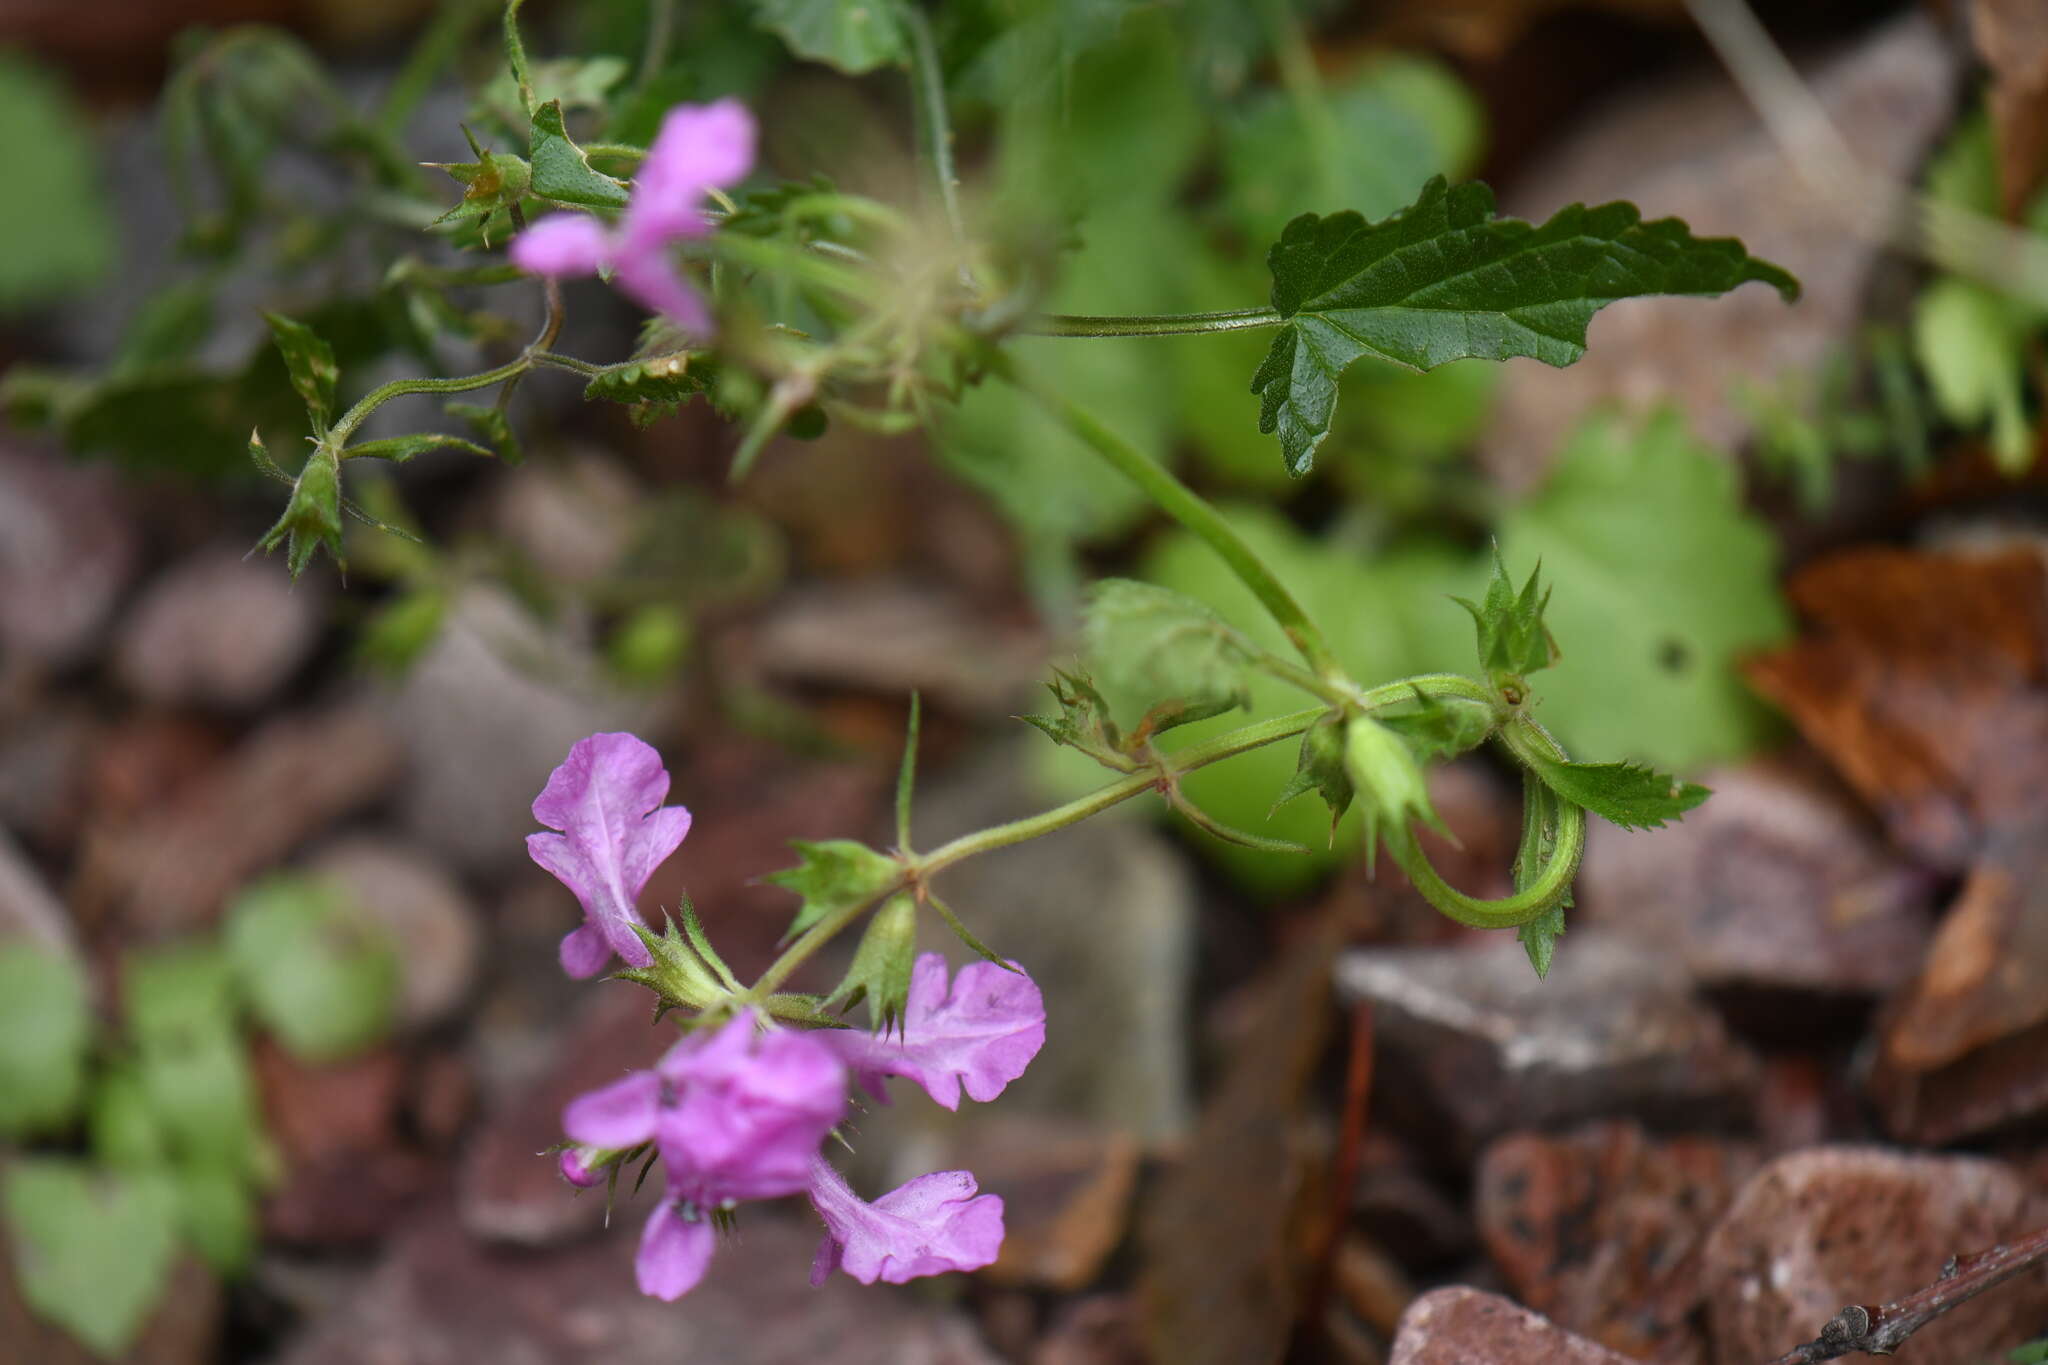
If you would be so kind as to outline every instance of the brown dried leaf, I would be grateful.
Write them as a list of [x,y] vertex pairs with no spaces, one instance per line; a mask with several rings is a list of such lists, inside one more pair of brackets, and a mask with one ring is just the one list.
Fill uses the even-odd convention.
[[2006,214],[2017,221],[2048,168],[2048,7],[2035,0],[1973,0],[1968,16],[1973,45],[1992,72],[1988,103],[1997,148],[2002,206]]

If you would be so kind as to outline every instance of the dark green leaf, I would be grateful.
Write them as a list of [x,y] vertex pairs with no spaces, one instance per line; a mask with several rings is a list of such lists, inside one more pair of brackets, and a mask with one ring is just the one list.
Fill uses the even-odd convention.
[[906,37],[891,7],[895,0],[751,0],[758,24],[776,33],[799,57],[828,64],[849,75],[861,75],[880,66],[906,60]]
[[896,894],[871,916],[845,977],[824,1003],[828,1007],[845,1012],[863,1000],[867,1001],[871,1030],[884,1034],[901,1027],[916,951],[916,900],[908,894]]
[[[1513,883],[1517,893],[1533,885],[1551,856],[1559,830],[1561,810],[1557,795],[1531,771],[1524,774],[1524,830],[1513,867]],[[1556,941],[1566,930],[1565,911],[1573,903],[1569,892],[1544,914],[1520,926],[1517,934],[1539,979],[1546,977],[1554,956]]]
[[1430,180],[1413,206],[1373,224],[1354,212],[1296,217],[1269,253],[1273,306],[1285,320],[1252,384],[1262,400],[1260,430],[1279,434],[1288,470],[1305,475],[1331,422],[1339,374],[1355,360],[1368,355],[1423,370],[1457,359],[1529,356],[1558,367],[1571,364],[1583,354],[1587,324],[1598,310],[1617,299],[1649,294],[1720,294],[1754,279],[1773,285],[1790,301],[1799,287],[1781,268],[1751,257],[1734,239],[1698,239],[1676,218],[1644,223],[1632,203],[1566,207],[1541,226],[1493,215],[1493,192],[1477,182],[1451,187],[1440,177]]
[[1482,605],[1462,597],[1453,599],[1470,614],[1475,624],[1480,664],[1497,682],[1548,668],[1560,657],[1557,646],[1543,620],[1549,597],[1548,589],[1539,591],[1540,564],[1533,568],[1519,595],[1508,576],[1496,545],[1494,551],[1493,570]]
[[394,463],[403,463],[419,455],[442,449],[455,449],[490,458],[497,452],[465,439],[444,433],[415,433],[406,435],[361,442],[342,450],[342,458],[372,458],[388,460]]
[[82,969],[69,954],[20,939],[0,943],[0,1137],[14,1138],[62,1126],[70,1120],[81,1100],[91,1021]]
[[1705,800],[1710,790],[1632,763],[1570,763],[1530,754],[1535,771],[1557,795],[1625,829],[1661,828],[1666,821],[1678,819]]
[[871,901],[896,882],[904,870],[898,862],[853,840],[791,841],[800,856],[800,865],[770,874],[762,880],[798,894],[804,901],[785,938],[793,937],[833,912],[855,909]]
[[15,1159],[2,1174],[7,1228],[14,1245],[13,1270],[21,1296],[35,1313],[57,1324],[106,1359],[124,1357],[162,1295],[176,1253],[179,1206],[175,1190],[164,1176],[139,1174],[115,1175],[70,1159],[45,1157]]
[[1245,671],[1254,651],[1247,640],[1204,604],[1165,587],[1127,579],[1105,579],[1091,587],[1083,625],[1084,651],[1111,694],[1135,697],[1145,706],[1162,699],[1180,700],[1201,708],[1220,708],[1243,703],[1246,693]]
[[310,327],[275,313],[265,313],[279,351],[283,358],[293,387],[307,406],[316,434],[324,434],[332,416],[339,371],[332,347]]
[[630,405],[678,405],[697,395],[712,393],[718,375],[707,354],[678,351],[607,367],[587,383],[584,393],[586,400],[603,400]]
[[1334,843],[1336,826],[1353,800],[1354,786],[1345,765],[1344,729],[1340,715],[1332,713],[1319,719],[1303,734],[1296,772],[1273,802],[1274,810],[1312,789],[1319,794],[1331,813],[1331,838]]
[[559,204],[590,208],[620,208],[628,201],[627,188],[622,182],[592,169],[583,150],[569,138],[564,126],[561,104],[552,100],[534,109],[530,134],[531,193]]
[[257,1017],[292,1054],[306,1061],[321,1062],[342,1058],[382,1038],[390,1030],[399,987],[398,962],[387,938],[368,914],[348,904],[336,889],[298,877],[279,875],[253,885],[238,896],[228,914],[224,938],[239,979]]
[[1074,748],[1112,766],[1122,766],[1123,736],[1111,714],[1107,701],[1085,673],[1068,673],[1055,669],[1055,680],[1046,685],[1060,708],[1059,715],[1029,714],[1019,717],[1045,734],[1057,744]]

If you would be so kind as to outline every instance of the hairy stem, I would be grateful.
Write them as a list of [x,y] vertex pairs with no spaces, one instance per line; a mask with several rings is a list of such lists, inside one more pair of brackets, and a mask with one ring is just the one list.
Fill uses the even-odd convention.
[[1334,683],[1343,678],[1342,670],[1321,632],[1294,597],[1235,530],[1211,506],[1170,473],[1059,392],[1020,375],[1000,353],[992,362],[993,370],[1039,402],[1059,423],[1135,484],[1160,508],[1210,545],[1263,604],[1317,675]]
[[922,155],[928,166],[956,249],[961,253],[964,274],[967,235],[958,193],[958,184],[953,157],[953,137],[946,105],[943,73],[929,22],[919,6],[909,0],[898,0],[895,9],[909,39],[912,93]]
[[1084,315],[1050,314],[1034,318],[1018,329],[1020,335],[1059,337],[1148,337],[1229,332],[1276,326],[1284,321],[1276,310],[1268,307],[1185,314],[1125,315]]

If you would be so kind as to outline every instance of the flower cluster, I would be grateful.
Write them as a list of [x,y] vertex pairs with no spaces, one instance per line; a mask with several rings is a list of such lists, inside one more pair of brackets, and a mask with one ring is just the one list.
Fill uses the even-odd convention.
[[513,240],[508,252],[513,263],[532,273],[551,278],[590,276],[606,270],[627,294],[700,340],[712,335],[712,322],[701,296],[680,276],[669,254],[673,243],[710,232],[701,204],[707,192],[743,180],[753,165],[756,131],[751,113],[735,99],[700,106],[678,105],[669,112],[635,176],[633,191],[615,229],[581,213],[556,213],[539,220]]
[[[563,1177],[582,1188],[602,1184],[625,1155],[651,1145],[663,1168],[664,1191],[642,1234],[635,1270],[643,1293],[673,1301],[700,1282],[716,1247],[714,1220],[745,1201],[806,1193],[827,1228],[811,1273],[816,1284],[838,1267],[865,1284],[980,1268],[995,1260],[1003,1237],[1002,1199],[979,1193],[971,1172],[953,1171],[921,1175],[871,1203],[861,1200],[817,1150],[847,1115],[851,1080],[882,1100],[887,1076],[911,1078],[942,1106],[957,1109],[961,1092],[985,1102],[1022,1074],[1043,1043],[1045,1018],[1040,990],[1020,969],[976,961],[950,977],[938,953],[916,959],[900,1025],[885,1037],[851,1029],[796,1030],[780,1025],[735,998],[726,1022],[691,1031],[655,1065],[573,1101],[562,1122],[572,1144],[560,1156]],[[587,921],[563,941],[562,965],[574,975],[592,975],[615,953],[638,966],[650,960],[633,903],[656,865],[679,845],[690,825],[686,811],[660,805],[670,782],[654,750],[630,734],[597,734],[577,743],[534,805],[535,817],[559,831],[529,837],[531,855],[577,894]]]

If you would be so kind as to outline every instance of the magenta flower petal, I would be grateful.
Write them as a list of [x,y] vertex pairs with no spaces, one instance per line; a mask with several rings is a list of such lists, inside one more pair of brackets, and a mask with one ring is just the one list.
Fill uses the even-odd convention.
[[708,340],[716,329],[701,295],[684,280],[668,256],[666,242],[658,241],[644,245],[633,243],[622,246],[613,276],[618,287],[639,304],[663,315],[680,330],[696,340]]
[[701,1216],[683,1211],[674,1198],[665,1198],[647,1220],[635,1261],[637,1284],[642,1293],[671,1303],[700,1283],[714,1251],[716,1239],[712,1225]]
[[652,1071],[639,1071],[607,1086],[574,1099],[563,1111],[563,1130],[572,1140],[592,1147],[629,1148],[654,1138],[664,1091],[663,1079]]
[[901,1033],[884,1037],[854,1029],[818,1033],[858,1075],[864,1088],[880,1096],[883,1076],[896,1075],[914,1079],[941,1106],[957,1110],[961,1087],[976,1101],[991,1101],[1013,1080],[1021,1076],[1044,1042],[1045,1013],[1041,991],[1027,975],[978,960],[960,970],[948,992],[945,962],[939,954],[923,954],[914,966]]
[[[532,808],[535,819],[559,832],[528,835],[529,856],[574,891],[591,927],[611,949],[636,968],[652,960],[631,926],[641,922],[634,903],[654,869],[674,851],[688,833],[691,815],[681,806],[660,806],[670,782],[656,751],[635,736],[623,733],[599,733],[577,742],[562,765],[556,767]],[[587,938],[561,946],[562,965],[572,975],[592,975],[596,949]]]
[[571,1147],[561,1151],[558,1166],[559,1172],[568,1183],[579,1188],[592,1188],[607,1181],[605,1169],[592,1167],[588,1161],[586,1149]]
[[975,1178],[967,1171],[939,1172],[918,1177],[870,1204],[860,1200],[831,1165],[818,1157],[812,1163],[809,1197],[829,1230],[812,1266],[812,1284],[820,1284],[833,1268],[840,1268],[865,1285],[880,1279],[894,1284],[933,1274],[980,1269],[997,1259],[1004,1234],[1002,1198],[978,1193]]
[[662,1060],[661,1073],[678,1097],[657,1119],[657,1138],[673,1191],[702,1205],[714,1206],[726,1201],[777,1197],[805,1189],[810,1163],[824,1137],[845,1115],[846,1071],[836,1054],[813,1034],[774,1028],[759,1033],[751,1016],[739,1016],[709,1039],[687,1039]]
[[594,927],[587,923],[564,937],[559,946],[558,958],[565,973],[573,978],[586,979],[602,972],[614,953],[610,942]]
[[736,183],[748,174],[755,156],[756,129],[752,115],[740,101],[729,98],[704,106],[678,105],[668,113],[634,179],[633,195],[626,211],[624,229],[632,238],[697,236],[708,231],[701,204],[707,190]]
[[609,262],[612,250],[611,236],[604,225],[586,214],[556,213],[540,219],[513,239],[507,252],[512,263],[533,274],[556,278],[594,275]]

